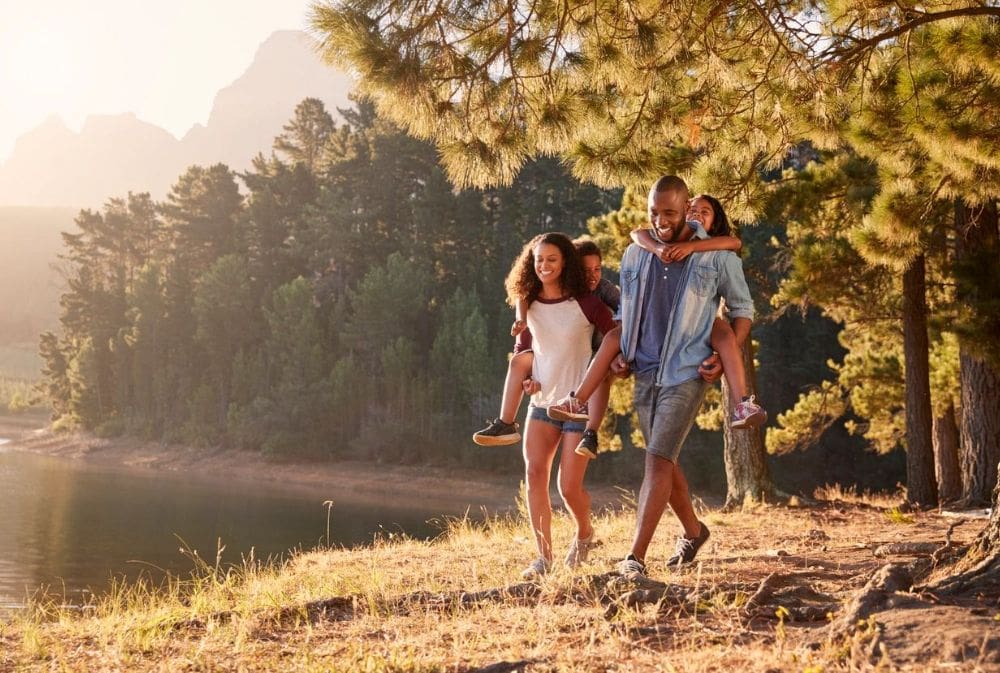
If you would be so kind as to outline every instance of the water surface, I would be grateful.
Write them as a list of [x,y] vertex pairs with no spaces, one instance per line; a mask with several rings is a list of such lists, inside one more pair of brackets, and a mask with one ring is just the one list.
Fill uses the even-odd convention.
[[0,449],[0,607],[18,606],[41,585],[72,602],[79,602],[90,591],[105,591],[112,577],[134,578],[144,571],[159,582],[164,571],[186,574],[195,566],[190,557],[179,550],[185,546],[213,564],[220,539],[225,546],[223,562],[236,563],[251,551],[257,559],[283,555],[293,548],[310,549],[325,542],[327,526],[326,500],[334,500],[330,521],[330,537],[335,545],[349,546],[372,541],[375,536],[402,532],[417,537],[431,537],[440,531],[435,519],[462,511],[429,510],[426,505],[402,502],[390,496],[361,502],[336,493],[235,481],[222,474],[191,475],[95,466],[77,461]]

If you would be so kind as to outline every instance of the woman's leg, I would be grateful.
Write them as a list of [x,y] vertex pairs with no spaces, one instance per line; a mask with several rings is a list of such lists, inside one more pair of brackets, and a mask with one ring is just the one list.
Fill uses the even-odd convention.
[[593,534],[593,529],[591,521],[591,498],[584,485],[584,478],[589,461],[587,457],[575,453],[574,449],[581,438],[581,432],[565,432],[562,436],[562,447],[558,477],[559,492],[566,506],[576,525],[576,535],[579,540],[589,540]]
[[523,397],[523,381],[531,376],[533,363],[533,354],[529,351],[516,354],[510,359],[505,380],[499,419],[505,423],[513,424]]
[[526,495],[529,518],[540,557],[551,563],[552,558],[551,529],[552,510],[549,494],[549,476],[561,433],[560,427],[540,419],[533,419],[529,416],[526,425],[523,447],[525,466]]
[[725,377],[729,387],[731,400],[734,408],[746,396],[745,369],[743,361],[743,353],[737,344],[734,332],[730,324],[720,318],[716,318],[713,324],[711,335],[711,346],[719,355],[722,362]]

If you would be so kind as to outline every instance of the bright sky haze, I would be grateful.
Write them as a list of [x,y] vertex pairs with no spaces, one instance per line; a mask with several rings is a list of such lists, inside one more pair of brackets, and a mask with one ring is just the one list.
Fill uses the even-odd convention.
[[78,130],[88,115],[133,112],[142,120],[158,125],[180,138],[195,123],[206,123],[216,92],[236,80],[250,64],[258,46],[275,31],[286,29],[306,30],[311,0],[109,0],[50,0],[43,2],[0,0],[0,164],[10,156],[16,138],[56,114],[73,130]]

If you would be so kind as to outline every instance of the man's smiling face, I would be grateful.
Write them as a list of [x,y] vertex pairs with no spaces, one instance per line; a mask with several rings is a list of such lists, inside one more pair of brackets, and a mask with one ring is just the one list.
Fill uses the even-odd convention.
[[648,200],[648,213],[650,225],[657,237],[664,242],[669,242],[675,239],[682,230],[689,196],[686,190],[678,189],[670,189],[662,191],[651,191]]

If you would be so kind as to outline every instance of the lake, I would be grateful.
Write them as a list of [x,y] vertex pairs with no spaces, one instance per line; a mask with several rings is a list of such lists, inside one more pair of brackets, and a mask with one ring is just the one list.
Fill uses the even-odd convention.
[[242,556],[252,552],[257,559],[281,556],[293,549],[311,549],[325,542],[327,526],[326,500],[334,500],[329,526],[333,545],[351,546],[372,541],[376,535],[402,533],[421,538],[434,537],[441,529],[435,521],[446,515],[462,515],[465,509],[450,512],[434,511],[390,497],[353,502],[336,493],[322,494],[313,489],[266,485],[217,477],[95,466],[83,462],[6,450],[0,445],[0,607],[9,609],[20,605],[42,585],[71,604],[85,600],[87,591],[105,591],[113,577],[135,578],[145,572],[159,582],[165,571],[185,575],[195,567],[190,557],[181,552],[182,547],[197,551],[202,559],[214,564],[219,539],[225,547],[222,563],[240,564]]

